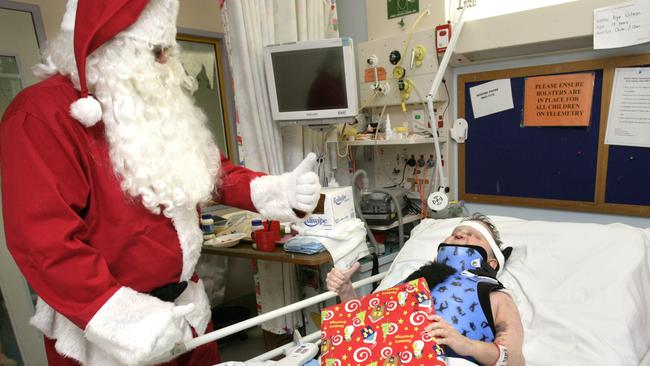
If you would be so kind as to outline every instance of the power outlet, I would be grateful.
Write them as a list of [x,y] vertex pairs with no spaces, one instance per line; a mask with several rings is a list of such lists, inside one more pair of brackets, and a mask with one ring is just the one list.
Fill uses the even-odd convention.
[[428,123],[425,117],[425,112],[422,108],[411,112],[411,117],[408,128],[411,133],[423,132],[428,130]]
[[[387,145],[377,149],[376,157],[374,163],[375,187],[385,187],[399,185],[407,189],[410,189],[415,179],[415,167],[419,171],[417,180],[425,182],[425,192],[429,191],[430,184],[434,181],[434,167],[429,161],[433,155],[433,144],[418,144],[414,145]],[[411,165],[407,164],[412,158]]]

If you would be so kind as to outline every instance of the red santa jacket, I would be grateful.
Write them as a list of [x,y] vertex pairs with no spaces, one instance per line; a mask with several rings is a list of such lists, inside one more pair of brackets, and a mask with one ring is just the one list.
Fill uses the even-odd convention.
[[[183,268],[183,255],[176,229],[169,218],[153,214],[142,206],[139,200],[125,195],[112,168],[102,122],[88,129],[69,116],[69,105],[78,98],[78,93],[66,77],[55,76],[21,92],[7,110],[0,125],[0,151],[5,232],[8,247],[20,269],[36,293],[52,308],[83,329],[105,302],[123,285],[140,292],[147,292],[166,284],[179,281]],[[254,211],[250,196],[250,181],[261,174],[232,164],[221,156],[221,181],[218,192],[221,203]]]

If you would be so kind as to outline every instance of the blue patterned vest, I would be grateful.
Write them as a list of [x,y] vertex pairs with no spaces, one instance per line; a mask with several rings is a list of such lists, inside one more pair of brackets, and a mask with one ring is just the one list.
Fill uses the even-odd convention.
[[[468,271],[468,270],[480,268],[483,260],[487,255],[483,249],[479,247],[447,244],[442,243],[438,250],[436,262],[443,263],[455,269],[456,272],[434,287],[431,292],[436,312],[463,335],[471,339],[487,342],[493,342],[495,338],[495,332],[489,296],[492,291],[504,288],[496,279],[485,276],[479,276]],[[471,361],[477,362],[471,358],[459,356],[447,347],[445,351],[448,356],[465,358]]]

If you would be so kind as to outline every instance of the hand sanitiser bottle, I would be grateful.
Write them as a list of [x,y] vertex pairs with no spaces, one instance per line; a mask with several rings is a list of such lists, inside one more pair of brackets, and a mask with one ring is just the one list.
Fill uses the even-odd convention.
[[387,140],[391,140],[394,138],[394,134],[392,128],[390,120],[390,115],[388,114],[386,115],[385,130],[385,139]]

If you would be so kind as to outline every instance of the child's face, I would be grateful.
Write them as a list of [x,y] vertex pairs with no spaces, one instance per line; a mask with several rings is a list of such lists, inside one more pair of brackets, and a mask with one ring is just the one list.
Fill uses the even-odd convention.
[[444,240],[444,243],[451,244],[477,246],[483,248],[486,252],[488,256],[487,261],[494,268],[496,268],[497,261],[493,252],[488,242],[479,231],[472,227],[462,225],[461,223],[453,230],[451,235]]

